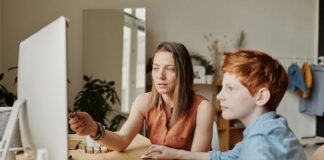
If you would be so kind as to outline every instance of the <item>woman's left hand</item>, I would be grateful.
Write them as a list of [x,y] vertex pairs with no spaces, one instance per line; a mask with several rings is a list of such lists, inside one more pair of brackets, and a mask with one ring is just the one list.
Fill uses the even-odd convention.
[[171,148],[161,145],[151,145],[142,156],[141,158],[145,158],[158,159],[176,159],[177,155],[180,150],[175,149]]

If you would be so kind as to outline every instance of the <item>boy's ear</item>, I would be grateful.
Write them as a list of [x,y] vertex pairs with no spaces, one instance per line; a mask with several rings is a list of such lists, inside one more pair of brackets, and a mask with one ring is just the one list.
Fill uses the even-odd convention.
[[269,100],[271,95],[269,89],[265,88],[261,88],[256,94],[256,105],[259,106],[264,106]]

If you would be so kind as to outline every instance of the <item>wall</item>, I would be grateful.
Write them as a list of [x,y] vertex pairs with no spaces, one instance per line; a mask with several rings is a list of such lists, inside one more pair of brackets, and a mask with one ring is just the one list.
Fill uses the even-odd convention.
[[3,71],[2,66],[3,61],[2,50],[3,50],[2,43],[2,36],[3,38],[2,33],[2,10],[3,12],[2,4],[2,0],[0,0],[0,73],[4,72]]
[[[227,49],[231,49],[231,45],[236,39],[241,29],[247,34],[247,48],[252,48],[264,51],[276,57],[287,56],[316,57],[317,53],[317,14],[318,0],[246,0],[242,1],[232,0],[213,0],[197,1],[177,0],[163,0],[158,1],[144,0],[136,0],[132,1],[124,0],[115,1],[109,0],[71,0],[67,1],[61,0],[49,0],[45,1],[33,0],[28,1],[12,0],[3,0],[3,44],[3,67],[6,68],[17,65],[17,55],[19,42],[58,16],[63,15],[69,17],[71,22],[68,31],[68,54],[69,62],[68,66],[69,78],[71,82],[69,86],[70,104],[82,85],[82,9],[107,9],[127,7],[147,7],[147,53],[152,53],[155,47],[160,41],[169,40],[183,42],[190,50],[195,50],[208,57],[210,56],[206,47],[208,45],[202,36],[211,33],[217,38],[223,43],[227,42]],[[298,137],[305,136],[311,136],[315,134],[315,121],[313,117],[302,115],[298,113],[298,98],[292,94],[287,92],[278,112],[287,116],[292,129],[295,131]],[[288,60],[281,60],[286,67],[292,62]],[[13,80],[8,80],[7,83],[11,85]],[[15,73],[11,73],[11,78],[13,79]],[[306,131],[302,126],[308,126]]]
[[[64,15],[70,19],[70,24],[68,30],[68,77],[71,82],[69,85],[69,106],[72,106],[73,98],[76,96],[78,91],[82,88],[82,74],[83,76],[82,65],[82,11],[84,9],[96,9],[105,8],[103,9],[122,8],[125,6],[133,7],[140,6],[144,6],[139,2],[143,1],[133,1],[129,3],[127,0],[117,1],[102,1],[98,0],[94,1],[80,0],[71,0],[67,1],[61,0],[53,0],[41,1],[33,0],[29,1],[11,0],[3,0],[3,23],[4,21],[3,30],[4,30],[3,39],[6,39],[3,44],[5,46],[4,51],[4,56],[3,67],[8,68],[17,65],[17,61],[19,42],[23,40],[39,29],[44,26],[57,17],[61,15]],[[16,88],[12,84],[14,77],[16,73],[12,72],[6,74],[11,78],[6,79],[5,83],[9,89],[13,90]]]
[[122,81],[122,64],[123,42],[123,33],[124,15],[123,10],[87,10],[83,12],[83,72],[84,74],[93,76],[95,78],[99,78],[105,80],[111,80],[115,81],[115,87],[118,95],[121,95]]

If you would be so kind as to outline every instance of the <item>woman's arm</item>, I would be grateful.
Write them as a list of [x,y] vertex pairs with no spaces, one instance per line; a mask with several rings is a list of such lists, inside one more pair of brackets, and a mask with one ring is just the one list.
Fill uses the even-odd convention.
[[[106,130],[103,139],[99,142],[105,145],[109,148],[114,150],[121,151],[125,150],[127,147],[138,133],[142,125],[144,118],[144,112],[147,107],[147,94],[143,94],[143,95],[138,96],[133,103],[130,114],[128,118],[122,127],[119,132],[113,132]],[[85,119],[86,118],[77,118],[80,120],[76,120],[73,118],[69,121],[72,130],[76,131],[79,135],[90,135],[94,136],[96,133],[98,128],[96,124],[88,114],[89,117]],[[86,113],[77,113],[77,117],[84,116],[82,115]]]
[[194,159],[201,160],[206,160],[210,157],[209,156],[207,152],[191,152],[183,150],[179,150],[177,149],[171,148],[161,145],[151,145],[147,150],[145,154],[141,156],[143,157],[142,158],[162,159],[187,159],[196,160]]
[[194,134],[193,142],[191,147],[191,151],[194,152],[206,152],[210,150],[211,146],[212,137],[213,129],[213,123],[215,115],[215,110],[209,102],[205,100],[203,100],[199,105],[197,113],[196,122],[196,128]]
[[101,143],[105,144],[108,148],[119,151],[124,151],[134,138],[139,132],[143,123],[144,119],[144,114],[146,107],[147,109],[148,98],[148,94],[142,94],[136,98],[132,105],[130,114],[128,118],[120,130],[120,131],[116,132],[106,131],[105,136]]
[[321,146],[317,149],[315,151],[310,158],[310,160],[323,160],[324,158],[324,145]]
[[[210,159],[217,160],[222,159],[226,160],[231,159],[239,159],[241,147],[241,143],[237,143],[233,149],[229,151],[225,152],[216,151],[206,152],[191,152],[183,150],[180,150],[168,147],[161,145],[151,145],[142,156],[142,158],[163,159],[191,159],[195,160],[195,159],[199,160]],[[251,159],[249,156],[247,159]]]

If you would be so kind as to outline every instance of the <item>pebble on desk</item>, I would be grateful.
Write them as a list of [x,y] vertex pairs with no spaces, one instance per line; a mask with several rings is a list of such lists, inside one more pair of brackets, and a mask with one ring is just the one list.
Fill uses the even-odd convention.
[[94,148],[92,147],[88,147],[87,145],[86,149],[86,153],[88,153],[93,154],[94,152]]
[[78,146],[78,151],[82,153],[86,153],[86,148],[84,143],[80,143]]
[[100,149],[101,149],[101,153],[107,153],[108,152],[108,148],[105,146],[101,146]]
[[101,153],[101,151],[99,147],[93,147],[94,154],[95,153]]

